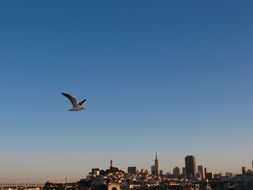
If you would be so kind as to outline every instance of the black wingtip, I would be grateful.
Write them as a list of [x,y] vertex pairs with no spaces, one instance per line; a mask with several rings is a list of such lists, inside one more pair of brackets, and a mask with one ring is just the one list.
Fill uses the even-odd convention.
[[87,99],[82,100],[84,101],[79,102],[79,105],[82,106],[83,104]]

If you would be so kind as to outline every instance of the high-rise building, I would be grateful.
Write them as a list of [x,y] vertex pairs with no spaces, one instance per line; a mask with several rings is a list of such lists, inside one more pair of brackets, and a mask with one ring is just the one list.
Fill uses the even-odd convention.
[[211,180],[213,179],[213,175],[212,172],[207,172],[206,175],[206,179]]
[[180,173],[180,168],[179,167],[175,167],[174,169],[173,167],[173,175],[177,177],[179,177],[181,172]]
[[151,173],[152,175],[156,175],[156,172],[155,165],[152,165],[151,168]]
[[193,155],[189,155],[185,157],[185,161],[186,177],[188,179],[195,178],[196,176],[196,161],[194,156]]
[[110,160],[110,169],[113,168],[113,160]]
[[156,152],[155,159],[155,166],[154,164],[155,168],[155,175],[158,176],[159,174],[159,170],[160,172],[159,167],[159,163],[157,155],[157,154]]
[[246,174],[246,170],[247,172],[246,168],[247,167],[242,167],[242,174]]
[[183,167],[182,170],[182,174],[183,178],[186,178],[186,174],[185,167]]
[[136,174],[137,172],[137,170],[135,166],[133,167],[128,167],[128,174]]
[[202,179],[205,179],[205,173],[204,166],[203,165],[199,165],[198,168],[198,177]]

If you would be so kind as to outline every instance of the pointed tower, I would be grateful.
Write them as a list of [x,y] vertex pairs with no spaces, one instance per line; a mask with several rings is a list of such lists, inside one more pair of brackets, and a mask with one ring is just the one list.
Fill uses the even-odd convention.
[[159,176],[159,163],[157,155],[157,154],[156,152],[155,159],[155,175],[158,176]]

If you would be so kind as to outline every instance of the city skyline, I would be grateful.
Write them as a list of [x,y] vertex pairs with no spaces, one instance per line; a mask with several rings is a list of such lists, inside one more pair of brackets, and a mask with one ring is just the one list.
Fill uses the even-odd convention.
[[[253,109],[253,63],[253,54],[252,50],[253,38],[252,12],[253,2],[248,0],[241,2],[235,0],[206,2],[198,0],[193,2],[187,1],[155,1],[147,0],[120,2],[115,0],[86,2],[61,0],[37,2],[30,0],[20,1],[0,1],[0,85],[2,94],[0,102],[0,127],[1,131],[0,146],[1,153],[0,166],[0,179],[5,179],[23,182],[43,182],[47,180],[62,179],[68,176],[74,179],[79,179],[90,171],[93,167],[106,168],[109,160],[115,160],[117,166],[125,170],[131,165],[149,169],[154,163],[154,153],[159,152],[159,168],[172,170],[175,166],[183,166],[185,155],[196,155],[197,162],[216,173],[230,171],[238,174],[243,166],[250,168],[252,159]],[[67,92],[81,98],[86,98],[86,108],[83,112],[73,113],[68,111],[69,105],[61,92]]]
[[[159,172],[162,171],[164,175],[169,174],[174,174],[174,169],[177,168],[179,169],[179,174],[185,176],[185,178],[189,179],[193,178],[193,176],[189,177],[187,173],[187,169],[185,169],[186,174],[184,174],[183,168],[186,168],[186,157],[190,157],[191,160],[193,156],[195,168],[196,169],[194,177],[199,177],[199,167],[203,167],[202,170],[208,173],[211,173],[212,176],[217,175],[225,175],[228,173],[235,174],[233,175],[245,174],[249,169],[252,173],[253,171],[253,160],[248,163],[243,164],[240,169],[234,170],[225,170],[221,168],[219,169],[221,170],[213,170],[207,166],[204,167],[202,163],[198,162],[197,158],[193,155],[186,155],[183,162],[185,164],[181,165],[179,165],[171,166],[174,168],[160,168],[160,162],[158,158],[158,154],[157,151],[155,155],[155,159],[154,161],[150,163],[151,169],[147,167],[147,168],[140,167],[135,165],[128,165],[127,168],[123,168],[116,164],[116,166],[114,160],[107,160],[108,164],[107,166],[103,167],[95,166],[88,171],[87,173],[83,173],[83,175],[78,177],[69,176],[65,175],[67,176],[60,178],[45,178],[45,181],[35,181],[34,184],[42,184],[46,181],[48,181],[58,183],[66,183],[66,180],[70,180],[67,182],[74,182],[80,179],[84,178],[89,174],[91,170],[96,169],[106,170],[107,169],[111,169],[115,167],[119,169],[129,173],[129,168],[135,168],[135,172],[136,171],[140,172],[142,170],[147,171],[151,174],[155,176],[159,176],[160,174],[157,175],[157,169],[156,165],[158,165],[158,168]],[[25,181],[19,181],[16,179],[5,178],[0,176],[0,184],[32,184],[31,182]],[[154,167],[154,173],[152,173],[152,167]]]

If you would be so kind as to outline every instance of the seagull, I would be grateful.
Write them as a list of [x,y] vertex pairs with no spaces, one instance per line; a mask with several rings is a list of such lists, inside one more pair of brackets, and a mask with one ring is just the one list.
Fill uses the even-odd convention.
[[61,94],[69,99],[72,104],[73,108],[68,111],[80,111],[84,109],[85,109],[84,101],[85,103],[86,99],[85,99],[78,103],[76,97],[72,95],[65,93],[61,93]]

